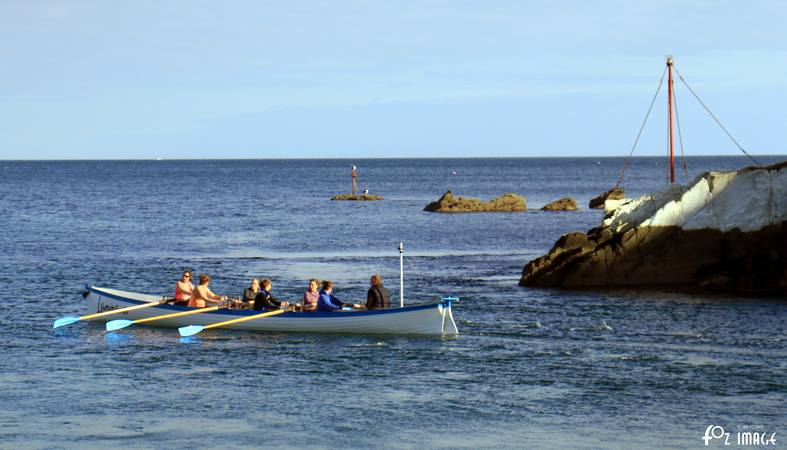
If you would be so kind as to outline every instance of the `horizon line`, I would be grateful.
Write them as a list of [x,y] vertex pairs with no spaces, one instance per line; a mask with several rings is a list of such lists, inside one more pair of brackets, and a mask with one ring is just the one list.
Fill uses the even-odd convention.
[[[398,160],[407,159],[420,160],[495,159],[592,159],[596,158],[607,159],[627,158],[630,156],[622,155],[618,156],[610,155],[592,155],[582,156],[559,155],[555,156],[462,156],[456,157],[442,156],[428,157],[420,156],[398,157],[270,157],[204,158],[121,158],[47,158],[25,159],[4,159],[0,158],[0,162],[53,162],[106,161],[155,161],[159,162],[170,161],[242,161],[303,160]],[[689,155],[684,157],[688,159],[710,157],[747,158],[745,154],[736,155],[724,154],[705,154],[703,155]],[[751,153],[752,156],[768,157],[779,156],[787,157],[787,153],[779,153],[759,154]],[[666,158],[668,155],[635,155],[630,158]]]

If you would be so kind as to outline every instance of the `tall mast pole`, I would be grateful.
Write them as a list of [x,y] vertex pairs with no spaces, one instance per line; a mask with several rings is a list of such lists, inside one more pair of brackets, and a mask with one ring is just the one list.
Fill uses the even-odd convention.
[[672,56],[668,56],[666,62],[669,74],[668,81],[668,99],[669,103],[668,107],[669,113],[669,175],[670,183],[675,183],[674,162],[674,150],[673,127],[673,83],[672,72],[673,60]]

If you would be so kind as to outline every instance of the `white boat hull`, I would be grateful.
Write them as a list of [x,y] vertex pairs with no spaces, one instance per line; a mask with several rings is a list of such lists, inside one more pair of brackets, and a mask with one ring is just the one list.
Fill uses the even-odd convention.
[[[444,301],[434,304],[376,310],[324,312],[292,312],[230,325],[226,329],[275,332],[304,332],[358,334],[433,335],[446,336],[456,336],[458,331],[452,315],[451,301]],[[160,302],[163,297],[92,286],[87,285],[86,290],[87,309],[89,314],[134,306],[149,302]],[[191,325],[207,325],[261,313],[257,311],[234,310],[224,309],[207,313],[152,321],[145,324],[162,327],[179,327]],[[102,317],[94,319],[105,322],[117,319],[135,320],[177,312],[191,310],[191,308],[166,304]]]

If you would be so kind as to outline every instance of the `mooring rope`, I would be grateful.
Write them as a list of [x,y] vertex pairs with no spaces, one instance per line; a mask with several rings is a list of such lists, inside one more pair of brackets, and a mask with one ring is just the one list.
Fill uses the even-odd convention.
[[673,68],[674,68],[679,78],[687,88],[694,96],[697,100],[714,120],[722,129],[727,135],[743,153],[757,165],[760,166],[761,164],[745,150],[731,134],[727,129],[699,97],[696,93],[688,84],[677,69],[673,63]]
[[667,69],[666,65],[662,74],[656,91],[637,135],[630,152],[625,162],[615,186],[616,188],[619,187],[624,177],[630,163],[632,157],[650,114],[659,92],[662,86]]

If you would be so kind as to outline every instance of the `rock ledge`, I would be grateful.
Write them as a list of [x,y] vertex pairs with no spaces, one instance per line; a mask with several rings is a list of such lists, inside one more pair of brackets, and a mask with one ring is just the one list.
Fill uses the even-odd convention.
[[546,211],[576,211],[578,210],[576,201],[571,198],[561,198],[546,205],[541,208],[541,210]]
[[370,201],[383,200],[384,198],[380,196],[369,194],[352,195],[351,193],[346,193],[344,194],[339,194],[332,197],[331,196],[331,200],[354,201]]
[[484,201],[474,198],[468,198],[455,196],[449,189],[441,198],[434,202],[428,204],[423,210],[431,212],[456,213],[479,212],[517,212],[526,210],[526,201],[525,197],[512,193],[507,193],[489,201]]
[[609,190],[590,200],[588,207],[592,209],[599,209],[604,208],[606,200],[623,200],[625,196],[624,190],[618,187],[614,187]]

